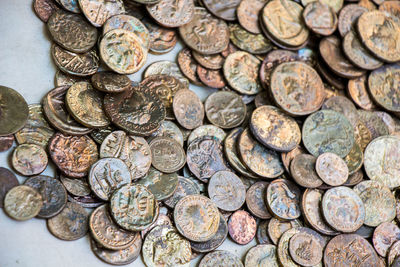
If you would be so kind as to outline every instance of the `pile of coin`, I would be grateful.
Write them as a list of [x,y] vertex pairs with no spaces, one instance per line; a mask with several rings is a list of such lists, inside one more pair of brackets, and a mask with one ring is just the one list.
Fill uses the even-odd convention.
[[[47,219],[48,230],[61,240],[76,240],[90,232],[92,253],[105,262],[117,265],[130,264],[141,254],[146,266],[188,266],[191,260],[203,254],[198,266],[400,266],[400,211],[399,207],[400,167],[400,53],[400,2],[379,0],[342,1],[240,0],[55,0],[34,0],[34,9],[40,19],[45,22],[52,41],[51,54],[58,70],[55,76],[55,87],[46,94],[41,104],[27,104],[21,95],[12,89],[0,86],[0,151],[8,150],[16,139],[18,146],[13,150],[11,163],[15,171],[28,178],[20,186],[14,174],[6,168],[0,168],[0,205],[11,218],[22,221],[35,217]],[[152,63],[145,69],[142,81],[133,83],[127,75],[135,73],[145,65],[148,53],[165,54],[174,49],[179,37],[186,46],[179,52],[176,62],[160,61]],[[233,252],[217,250],[228,236],[238,245],[248,244],[256,237],[258,244],[250,249],[243,260]],[[57,178],[40,175],[47,168],[49,157],[60,172]],[[191,88],[192,84],[209,88],[209,95],[204,102]]]

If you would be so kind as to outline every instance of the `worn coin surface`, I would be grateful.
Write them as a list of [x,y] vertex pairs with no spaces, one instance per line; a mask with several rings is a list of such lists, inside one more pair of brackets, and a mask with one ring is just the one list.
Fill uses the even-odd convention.
[[197,74],[197,67],[198,65],[192,54],[191,50],[188,48],[183,48],[178,54],[177,60],[179,67],[181,71],[187,79],[189,79],[193,84],[198,85],[202,85],[202,84]]
[[118,93],[124,91],[130,87],[131,86],[131,82],[129,78],[127,76],[111,72],[101,71],[103,72],[98,72],[91,77],[91,82],[94,88],[100,91],[107,93]]
[[250,215],[249,213],[244,210],[238,210],[232,214],[229,218],[228,223],[228,230],[229,234],[233,240],[235,242],[241,245],[247,244],[255,237],[257,228],[256,222],[255,218]]
[[247,253],[245,259],[245,265],[246,267],[255,266],[259,266],[278,267],[280,266],[278,261],[276,249],[276,246],[269,244],[262,244],[251,248]]
[[389,251],[387,262],[389,266],[397,266],[393,263],[399,258],[400,252],[400,241],[396,241],[392,246]]
[[188,195],[177,202],[174,211],[174,221],[178,231],[189,240],[196,242],[204,242],[210,240],[216,233],[218,231],[220,216],[217,206],[208,198],[201,195]]
[[239,0],[230,0],[222,2],[214,0],[204,0],[206,1],[202,1],[203,5],[215,16],[227,21],[233,21],[237,19],[236,12],[236,10],[241,1]]
[[191,53],[196,62],[202,66],[208,69],[216,70],[221,69],[225,60],[225,58],[220,54],[207,55],[201,54],[195,51],[191,51],[193,52]]
[[6,136],[15,133],[24,127],[29,115],[29,111],[28,106],[23,96],[13,89],[4,86],[0,86],[0,136]]
[[151,168],[146,176],[140,179],[137,183],[140,184],[145,185],[149,191],[153,194],[156,200],[164,200],[170,197],[174,194],[177,189],[178,185],[178,175],[175,173],[166,174],[159,171],[153,168]]
[[172,139],[179,143],[183,148],[184,142],[184,137],[182,131],[174,122],[166,120],[164,120],[161,124],[161,126],[153,133],[152,133],[151,137],[167,137]]
[[78,204],[83,207],[86,208],[95,208],[103,204],[105,204],[93,194],[91,192],[91,194],[84,196],[76,196],[68,194],[68,201],[74,203]]
[[148,29],[150,41],[149,46],[149,52],[153,54],[158,55],[164,54],[170,52],[175,46],[177,42],[178,38],[177,32],[173,29],[162,27],[148,19],[144,18],[142,21],[146,28]]
[[[389,130],[387,126],[381,117],[380,117],[374,112],[360,109],[356,111],[360,120],[364,125],[366,129],[359,129],[359,130],[363,136],[362,137],[360,141],[362,140],[362,144],[361,142],[359,142],[361,147],[365,148],[369,143],[372,139],[375,139],[380,136],[389,135]],[[369,133],[370,135],[367,134]]]
[[203,104],[200,99],[195,92],[185,89],[187,90],[179,90],[175,95],[173,99],[173,110],[176,118],[179,124],[185,128],[190,130],[195,128],[199,126],[203,123],[204,115],[204,108]]
[[226,86],[226,82],[223,73],[220,69],[216,70],[208,69],[200,65],[198,65],[196,71],[197,71],[197,75],[202,83],[203,84],[208,87],[220,89],[225,87]]
[[62,70],[57,70],[55,74],[54,81],[56,87],[66,86],[70,86],[76,82],[81,81],[87,81],[87,77],[83,77],[70,75],[61,71]]
[[103,0],[79,0],[79,5],[82,12],[90,23],[96,27],[100,27],[111,17],[115,15],[121,14],[125,12],[124,4],[122,0],[115,0],[111,1]]
[[46,152],[41,146],[33,144],[23,144],[18,146],[17,146],[13,152],[12,157],[12,164],[14,169],[19,173],[23,175],[28,176],[36,175],[42,173],[46,169],[48,162],[48,157]]
[[242,0],[236,10],[238,20],[241,26],[248,31],[254,34],[260,34],[261,30],[259,24],[260,23],[259,18],[259,14],[262,9],[264,6],[268,1],[264,0]]
[[318,156],[315,164],[315,168],[318,175],[326,184],[333,186],[338,186],[343,184],[348,180],[349,170],[345,161],[337,155],[333,153],[327,152]]
[[294,235],[289,241],[289,251],[290,255],[294,261],[302,266],[314,266],[321,263],[323,256],[323,250],[324,246],[323,237],[313,230],[308,228],[298,228],[299,232]]
[[156,137],[149,144],[151,152],[152,160],[152,165],[157,169],[165,173],[172,173],[177,171],[181,169],[185,165],[186,161],[186,156],[184,151],[181,145],[173,139],[166,137]]
[[4,136],[0,136],[0,152],[2,152],[6,151],[10,149],[14,143],[14,135],[8,135]]
[[59,174],[59,179],[64,186],[67,191],[71,194],[75,196],[82,197],[89,195],[91,193],[91,189],[87,181],[80,179],[76,179],[68,177],[62,174]]
[[[178,183],[176,188],[172,195],[169,198],[165,199],[163,203],[167,206],[171,208],[174,208],[177,202],[184,197],[188,195],[193,195],[200,194],[200,191],[196,184],[191,180],[185,177],[179,176],[178,179]],[[151,175],[151,171],[150,169],[149,175]],[[169,175],[174,175],[175,177],[175,174],[171,174]],[[142,179],[138,182],[140,182],[144,179]],[[157,197],[157,194],[155,194],[155,197]],[[151,187],[148,189],[151,190]],[[163,187],[163,191],[165,190]],[[160,174],[163,176],[165,175]]]
[[56,2],[62,6],[65,10],[75,13],[81,13],[81,8],[80,10],[79,4],[77,0],[56,0]]
[[185,88],[189,88],[189,81],[182,73],[177,63],[170,61],[164,60],[162,61],[158,61],[153,63],[148,66],[144,72],[143,77],[144,78],[146,78],[152,75],[167,75],[172,76],[178,79],[185,87]]
[[265,201],[269,208],[272,213],[279,218],[285,220],[292,220],[297,218],[301,215],[300,206],[300,198],[301,196],[299,188],[296,185],[289,181],[284,179],[276,179],[269,184],[267,191],[265,195]]
[[273,47],[269,39],[267,39],[264,35],[260,34],[253,34],[247,31],[241,27],[241,25],[234,23],[229,25],[230,33],[230,39],[233,44],[242,50],[246,51],[252,54],[257,55],[264,54],[271,50]]
[[39,192],[31,187],[24,185],[17,185],[9,190],[6,194],[4,198],[4,211],[12,218],[16,220],[23,221],[30,219],[38,215],[40,211],[43,204],[42,198]]
[[250,211],[252,214],[261,219],[270,219],[271,215],[267,208],[266,204],[264,200],[264,197],[267,191],[267,188],[269,184],[268,182],[261,181],[255,183],[247,190],[246,195],[246,203],[247,207]]
[[268,235],[268,226],[269,220],[264,220],[260,221],[257,227],[257,231],[256,236],[258,244],[272,244],[272,242],[269,236]]
[[355,79],[350,79],[348,83],[347,89],[349,89],[347,91],[352,99],[356,105],[363,109],[367,110],[371,110],[376,109],[376,106],[372,100],[371,95],[370,97],[367,82],[367,77],[364,75],[360,77]]
[[146,5],[146,8],[150,16],[161,25],[165,27],[178,27],[186,24],[190,22],[194,15],[194,10],[195,8],[193,0],[177,0],[179,1],[171,0],[162,0],[157,3],[152,5]]
[[268,234],[273,244],[277,245],[280,238],[283,233],[290,229],[294,228],[298,228],[302,226],[299,220],[292,220],[286,221],[280,220],[274,217],[269,221],[268,226]]
[[188,135],[187,142],[188,144],[192,143],[195,139],[200,138],[198,137],[210,136],[216,139],[220,142],[222,142],[225,140],[226,134],[224,130],[214,125],[209,124],[205,124],[196,128],[192,131],[191,131],[189,137]]
[[4,198],[8,191],[15,187],[19,185],[19,182],[16,177],[15,174],[6,168],[2,167],[0,167],[0,208],[3,208],[4,200]]
[[363,13],[368,11],[368,9],[360,5],[356,4],[348,4],[343,7],[340,11],[338,19],[339,19],[338,24],[338,30],[341,36],[343,37],[349,32],[357,25],[354,24],[358,21],[357,20]]
[[290,173],[293,178],[298,185],[308,188],[315,188],[320,186],[324,183],[320,178],[315,170],[316,159],[314,156],[307,154],[297,154],[293,159],[290,164]]
[[216,250],[205,255],[201,260],[199,264],[199,267],[227,266],[236,267],[242,267],[244,266],[241,260],[235,255],[230,252],[222,250]]
[[44,23],[46,23],[52,14],[60,8],[55,4],[56,3],[52,0],[34,0],[33,3],[33,7],[36,14]]
[[289,152],[285,152],[281,153],[281,159],[285,169],[289,174],[291,174],[290,167],[290,165],[292,161],[297,155],[301,154],[305,154],[307,153],[303,147],[299,145],[300,146],[298,146]]
[[299,233],[299,228],[291,228],[282,234],[282,235],[277,246],[277,254],[279,261],[283,267],[284,266],[297,267],[299,266],[295,261],[294,263],[293,259],[290,254],[289,249],[289,243],[292,237]]
[[314,1],[308,4],[304,9],[303,14],[304,21],[306,25],[309,29],[315,33],[320,35],[327,36],[331,35],[336,29],[338,24],[338,19],[336,14],[332,7],[319,1]]
[[354,191],[347,187],[341,186],[327,190],[322,199],[322,209],[323,215],[327,223],[333,228],[338,231],[346,233],[353,232],[360,228],[364,222],[365,218],[365,209],[364,204],[358,194]]

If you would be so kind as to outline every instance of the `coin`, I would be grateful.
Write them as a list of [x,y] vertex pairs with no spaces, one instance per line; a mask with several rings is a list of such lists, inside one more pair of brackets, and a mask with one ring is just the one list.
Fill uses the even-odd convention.
[[166,137],[156,137],[149,144],[151,152],[152,158],[152,165],[157,169],[165,173],[170,173],[175,172],[181,169],[185,165],[186,161],[186,156],[184,151],[181,145],[173,139]]
[[251,248],[247,253],[245,259],[245,265],[246,267],[255,266],[260,266],[277,267],[279,266],[276,249],[276,246],[268,244],[262,244]]
[[100,27],[111,17],[115,15],[121,14],[125,12],[124,4],[122,0],[109,1],[105,0],[79,0],[79,5],[83,13],[87,19],[92,25],[96,27]]
[[84,196],[78,196],[68,195],[68,201],[74,203],[75,203],[85,208],[95,208],[105,203],[98,199],[95,195],[91,193],[91,194]]
[[107,94],[104,99],[104,108],[107,115],[115,125],[131,134],[142,136],[148,136],[158,128],[165,117],[165,108],[161,100],[156,93],[148,87],[142,86],[133,86],[119,94]]
[[352,102],[352,101],[347,98],[343,96],[332,96],[331,98],[327,99],[324,103],[322,107],[322,109],[328,109],[336,111],[344,115],[349,121],[353,126],[355,130],[357,127],[357,123],[359,122],[359,118],[356,107],[355,106]]
[[357,29],[361,40],[363,44],[373,55],[386,62],[395,62],[400,60],[400,49],[397,44],[399,39],[400,25],[397,18],[389,13],[380,11],[370,11],[362,14],[359,18],[357,24]]
[[271,215],[268,210],[265,202],[264,201],[264,197],[266,193],[269,183],[267,182],[261,181],[254,184],[247,190],[246,195],[246,203],[247,207],[253,215],[259,218],[264,219],[270,219]]
[[14,142],[14,135],[8,135],[4,136],[0,136],[0,152],[3,152],[9,150],[12,146]]
[[251,136],[250,130],[247,127],[240,136],[237,144],[240,157],[241,157],[243,164],[253,172],[258,175],[265,178],[276,178],[284,172],[283,166],[280,160],[278,153],[263,146]]
[[360,77],[355,79],[350,79],[348,83],[347,90],[351,98],[354,102],[357,105],[361,108],[367,110],[371,110],[376,109],[376,106],[372,100],[369,94],[369,92],[367,88],[367,77],[364,75]]
[[87,77],[83,77],[70,75],[63,72],[57,69],[54,80],[56,88],[57,87],[66,86],[70,86],[76,82],[81,81],[86,81],[87,79]]
[[343,37],[349,32],[356,26],[355,23],[360,16],[364,13],[368,11],[368,9],[364,7],[357,4],[348,4],[343,7],[340,11],[339,16],[338,26],[338,30],[341,36]]
[[19,173],[23,175],[28,176],[36,175],[42,173],[46,169],[48,162],[48,158],[45,150],[41,147],[37,145],[33,144],[24,144],[17,146],[13,152],[12,157],[12,164],[14,169]]
[[383,1],[383,2],[379,4],[379,10],[381,11],[385,11],[389,13],[390,13],[398,18],[400,17],[399,14],[400,7],[398,2],[392,1]]
[[204,107],[200,99],[197,94],[190,90],[184,89],[186,90],[179,90],[175,95],[173,99],[173,110],[176,118],[179,124],[185,128],[190,130],[195,128],[201,125],[203,121],[204,117]]
[[217,206],[208,198],[201,195],[188,195],[179,200],[174,209],[174,221],[178,231],[185,237],[190,240],[196,242],[204,242],[210,240],[215,235],[218,230],[220,217]]
[[210,136],[216,139],[220,142],[224,142],[226,135],[225,131],[218,127],[210,124],[205,124],[196,128],[192,131],[188,137],[187,142],[188,144],[192,143],[195,139],[200,138],[198,137]]
[[269,220],[263,220],[258,224],[256,236],[258,244],[272,244],[272,242],[269,237],[268,234],[268,226]]
[[228,45],[229,41],[229,30],[227,24],[222,20],[212,16],[206,9],[199,7],[195,7],[194,11],[194,15],[191,21],[183,26],[179,27],[179,32],[181,37],[187,46],[196,51],[202,54],[214,54],[219,53],[226,49]]
[[184,197],[188,195],[193,195],[200,194],[200,191],[195,183],[191,180],[185,177],[179,176],[178,177],[178,182],[177,187],[173,194],[168,198],[164,200],[164,204],[170,208],[174,208],[177,202]]
[[142,21],[146,28],[148,29],[150,36],[149,52],[153,54],[159,55],[164,54],[170,52],[174,48],[176,44],[178,39],[176,31],[172,29],[165,28],[153,23],[145,17]]
[[143,259],[147,267],[164,266],[175,266],[179,267],[188,266],[191,259],[191,250],[189,241],[181,237],[176,230],[176,229],[171,226],[166,225],[164,226],[158,226],[153,229],[150,233],[148,233],[143,244],[142,251]]
[[204,253],[212,251],[219,247],[225,240],[228,234],[228,227],[227,223],[222,215],[220,213],[220,217],[219,226],[217,232],[211,239],[205,242],[190,242],[191,248],[193,250],[199,253]]
[[65,10],[75,13],[81,13],[81,10],[79,6],[78,1],[74,0],[56,0],[56,2],[62,6]]
[[194,15],[194,11],[195,7],[192,0],[181,0],[177,2],[173,0],[162,0],[157,3],[152,5],[146,5],[146,8],[150,15],[156,22],[165,27],[178,27],[186,24],[190,22]]
[[5,196],[9,190],[10,191],[13,188],[19,185],[19,182],[16,177],[15,174],[6,168],[2,167],[0,167],[0,208],[3,208],[4,200]]
[[69,193],[79,197],[83,197],[88,195],[92,192],[89,185],[86,181],[79,179],[70,178],[61,174],[59,176],[60,181],[68,192]]
[[336,30],[338,23],[338,19],[334,9],[328,5],[324,3],[318,1],[314,1],[307,4],[304,9],[303,14],[304,21],[307,27],[312,31],[317,34],[324,36],[328,36],[332,34]]
[[152,75],[161,75],[159,74],[172,76],[176,78],[187,88],[189,87],[189,83],[188,79],[184,77],[184,76],[180,70],[179,66],[174,62],[168,61],[164,60],[166,61],[159,61],[155,62],[148,66],[144,72],[143,77],[146,78]]
[[238,24],[229,24],[230,34],[230,39],[232,43],[242,50],[243,50],[255,55],[264,54],[271,50],[273,47],[269,39],[268,39],[261,34],[253,34],[247,31]]
[[317,157],[321,154],[327,152],[331,152],[336,154],[341,157],[345,157],[351,150],[354,144],[354,131],[352,126],[348,120],[342,114],[332,110],[321,110],[310,115],[304,122],[302,132],[302,137],[304,145],[311,154]]
[[124,229],[130,231],[140,231],[145,229],[157,220],[159,212],[159,206],[154,196],[144,185],[136,184],[127,184],[114,191],[110,200],[110,208],[112,217],[117,224]]
[[224,20],[231,21],[237,20],[236,19],[236,10],[241,1],[239,0],[230,0],[225,2],[221,2],[213,0],[205,0],[201,2],[203,3],[203,5],[215,16]]
[[61,182],[54,178],[48,176],[40,175],[38,176],[32,177],[26,180],[23,184],[33,188],[39,192],[42,198],[43,204],[38,215],[37,216],[41,218],[49,218],[53,217],[62,211],[65,206],[67,202],[67,193],[64,187]]
[[376,227],[372,238],[372,242],[373,244],[375,249],[380,256],[385,257],[388,255],[389,250],[392,245],[393,244],[400,239],[400,228],[395,224],[389,222],[385,222]]
[[88,52],[96,44],[98,36],[97,29],[91,25],[80,15],[70,13],[63,10],[59,9],[52,14],[48,20],[47,27],[53,40],[59,45],[65,49],[69,51],[77,53],[81,53]]
[[351,175],[353,174],[361,168],[363,163],[363,153],[361,148],[359,144],[358,143],[354,143],[352,150],[349,153],[344,159],[344,161],[348,167],[349,175]]
[[17,185],[9,190],[5,195],[4,200],[4,211],[13,219],[21,221],[24,221],[32,218],[39,214],[40,211],[43,204],[42,198],[39,192],[32,188],[28,186],[22,185]]
[[360,197],[351,189],[347,187],[341,186],[327,190],[322,199],[322,209],[323,215],[327,223],[333,228],[338,231],[346,233],[353,232],[360,228],[363,223],[365,219],[365,208],[363,203]]
[[98,151],[97,146],[93,140],[86,135],[80,136],[69,136],[61,133],[57,133],[49,140],[49,149],[50,157],[58,168],[67,176],[75,178],[81,178],[87,175],[92,164],[98,160]]
[[45,23],[47,22],[49,18],[55,11],[59,9],[59,7],[55,4],[53,0],[34,0],[33,3],[33,7],[36,14],[39,18],[40,19]]
[[[338,76],[329,69],[328,65],[324,62],[323,63],[323,59],[319,56],[318,59],[320,60],[316,63],[315,67],[318,72],[324,79],[328,83],[325,89],[325,93],[329,92],[329,94],[327,94],[327,99],[331,94],[335,95],[340,94],[340,90],[344,90],[346,81],[345,79],[339,76]],[[334,90],[334,92],[331,91]]]
[[309,114],[319,109],[323,103],[325,98],[324,87],[321,79],[316,71],[305,63],[296,61],[294,62],[286,62],[279,65],[275,68],[271,75],[270,82],[270,88],[273,98],[279,107],[288,113],[294,116],[300,116]]
[[23,128],[28,118],[29,113],[28,106],[22,95],[13,89],[4,86],[0,86],[0,136],[5,136],[16,133],[18,131]]
[[[166,214],[168,215],[163,214],[162,208],[167,209],[166,207],[162,207],[161,205],[160,212],[160,213],[156,221],[147,228],[146,229],[141,231],[140,234],[142,237],[143,238],[152,230],[156,227],[158,226],[162,226],[166,225],[168,226],[172,226],[173,224],[170,217],[169,218],[170,214],[168,213]],[[166,211],[168,212],[168,210]]]
[[[326,0],[322,0],[321,3],[326,4],[333,8],[335,12],[339,12],[341,9],[343,5],[344,0],[338,0],[332,1]],[[313,0],[301,0],[301,3],[305,6],[311,2],[315,1]]]
[[151,168],[146,176],[140,179],[137,183],[146,186],[149,191],[154,195],[155,199],[160,201],[166,199],[174,194],[177,189],[178,185],[178,176],[176,173],[166,174],[159,171],[153,168]]
[[277,245],[279,240],[283,233],[290,229],[294,228],[298,228],[302,226],[298,220],[294,220],[286,221],[279,220],[274,217],[269,221],[268,226],[268,233],[270,238],[273,243],[273,244]]
[[359,170],[354,173],[355,174],[350,175],[347,181],[342,185],[347,186],[352,186],[356,185],[364,180],[364,176],[362,171],[360,170]]
[[240,267],[244,267],[240,259],[236,256],[230,252],[221,250],[216,250],[205,255],[201,260],[198,266],[201,267],[208,267],[223,266]]
[[224,61],[224,57],[221,54],[205,55],[199,53],[195,51],[191,51],[193,52],[191,53],[196,62],[205,68],[215,70],[221,69],[225,60]]
[[282,266],[286,266],[295,267],[300,266],[294,262],[290,254],[289,249],[289,242],[293,236],[300,232],[298,228],[292,228],[283,233],[281,237],[277,246],[277,254],[279,261],[280,262]]
[[318,175],[315,169],[316,165],[316,160],[317,160],[314,156],[307,154],[297,154],[293,159],[290,164],[290,173],[297,184],[304,187],[309,188],[315,188],[321,186],[323,182]]
[[86,235],[88,231],[89,214],[83,207],[76,203],[67,202],[65,208],[57,215],[47,220],[47,226],[51,234],[60,239],[67,241],[71,241],[79,239]]
[[197,75],[202,83],[203,84],[209,87],[218,89],[223,88],[226,86],[226,82],[222,72],[221,70],[217,70],[207,69],[201,66],[202,65],[197,65]]
[[130,87],[131,86],[131,82],[129,78],[127,76],[111,72],[107,72],[103,71],[105,72],[98,72],[91,77],[91,82],[94,88],[100,91],[107,93],[118,93],[124,91]]
[[243,0],[245,1],[241,1],[236,10],[237,14],[238,20],[241,26],[248,31],[254,34],[260,34],[261,30],[259,24],[260,23],[259,18],[259,14],[262,9],[267,2],[266,0]]
[[395,266],[394,264],[395,260],[400,254],[400,242],[398,241],[396,241],[392,246],[389,251],[387,262],[389,266]]
[[265,196],[265,201],[271,212],[277,217],[284,220],[292,220],[297,218],[301,215],[300,206],[300,192],[299,188],[291,182],[287,180],[283,179],[276,179],[270,183],[267,189]]
[[286,171],[291,174],[290,167],[292,161],[297,155],[302,154],[306,154],[306,153],[305,149],[301,146],[298,146],[289,152],[285,152],[281,153],[281,159],[283,164]]
[[377,137],[385,135],[389,135],[389,130],[383,119],[373,112],[364,110],[357,110],[358,116],[362,123],[364,123],[364,124],[367,129],[364,129],[365,132],[369,132],[370,136],[369,138],[366,133],[362,133],[366,136],[363,136],[363,144],[359,144],[363,147],[367,147],[366,146],[372,139],[376,139]]
[[299,232],[294,235],[289,241],[289,251],[290,255],[294,261],[302,266],[314,266],[321,263],[323,256],[323,237],[316,232],[308,228],[302,227],[304,228],[298,228]]
[[346,162],[336,154],[327,152],[318,156],[315,164],[315,168],[318,175],[326,184],[333,186],[338,186],[343,184],[348,180],[349,171]]
[[197,74],[197,62],[195,61],[191,51],[189,48],[183,48],[178,54],[177,60],[179,67],[181,71],[185,76],[191,82],[196,85],[200,85],[202,84]]
[[256,221],[249,213],[243,210],[238,210],[233,213],[230,217],[228,223],[228,230],[229,234],[233,240],[235,242],[242,245],[247,244],[255,237],[256,232],[257,228]]

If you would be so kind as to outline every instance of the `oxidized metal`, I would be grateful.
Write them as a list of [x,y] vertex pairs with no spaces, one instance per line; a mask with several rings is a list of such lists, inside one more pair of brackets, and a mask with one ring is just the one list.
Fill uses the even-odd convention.
[[200,99],[197,94],[190,90],[179,90],[175,95],[173,99],[173,110],[176,118],[179,124],[185,128],[190,130],[195,128],[201,125],[203,121],[204,117],[204,107]]
[[8,191],[15,187],[19,185],[19,182],[16,177],[15,174],[6,168],[0,167],[0,208],[3,208],[4,200],[4,198]]
[[13,152],[12,157],[12,165],[15,170],[19,173],[23,175],[28,176],[36,175],[42,173],[46,169],[48,162],[48,157],[46,151],[40,146],[33,144],[23,144],[18,146],[17,146]]
[[333,186],[338,186],[343,184],[348,180],[349,171],[346,162],[336,154],[327,152],[318,156],[315,164],[315,168],[318,175],[326,184]]
[[156,137],[149,144],[151,152],[152,160],[152,165],[157,169],[165,173],[172,173],[177,171],[181,169],[185,165],[186,161],[186,156],[184,151],[181,145],[173,139],[166,137]]
[[5,136],[16,133],[18,131],[23,128],[28,118],[29,112],[28,106],[23,96],[13,89],[4,86],[0,86],[0,136]]
[[257,228],[256,221],[254,217],[253,217],[247,212],[243,210],[238,210],[231,215],[228,222],[228,230],[229,234],[235,243],[242,245],[248,244],[255,237]]
[[170,197],[175,193],[178,187],[178,176],[176,173],[166,174],[159,171],[153,168],[151,168],[146,176],[140,179],[137,183],[146,186],[149,191],[154,195],[155,199],[159,201],[168,199]]
[[4,198],[4,210],[8,216],[16,220],[23,221],[30,219],[38,215],[40,211],[43,204],[42,198],[39,192],[32,188],[28,186],[24,185],[20,185],[14,187],[8,191]]

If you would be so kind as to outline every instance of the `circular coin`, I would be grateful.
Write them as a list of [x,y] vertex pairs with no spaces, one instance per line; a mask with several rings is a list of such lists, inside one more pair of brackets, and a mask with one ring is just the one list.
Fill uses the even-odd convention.
[[376,106],[372,100],[369,94],[369,92],[367,88],[367,77],[364,75],[360,77],[355,79],[350,79],[348,83],[347,89],[349,89],[347,91],[352,99],[356,105],[363,109],[367,110],[371,110],[376,109]]
[[340,11],[339,16],[338,26],[338,30],[341,36],[344,37],[348,32],[352,30],[355,25],[354,25],[357,20],[363,13],[368,11],[368,9],[364,7],[357,4],[348,4],[343,7]]
[[17,146],[13,152],[12,157],[12,164],[14,169],[19,173],[23,175],[28,176],[36,175],[42,173],[46,169],[48,162],[48,157],[45,150],[40,146],[33,144],[23,144],[18,146]]
[[221,54],[205,55],[199,53],[193,50],[191,54],[196,61],[198,63],[202,66],[208,69],[216,70],[221,69],[225,60],[225,59]]
[[252,214],[261,219],[270,219],[271,215],[268,210],[265,202],[264,199],[269,183],[267,182],[261,181],[255,183],[247,190],[246,195],[246,203],[247,207],[250,211]]
[[264,54],[271,50],[273,47],[269,39],[268,39],[262,34],[253,34],[249,32],[244,29],[238,24],[229,24],[230,34],[230,39],[232,43],[242,50],[246,51],[252,54],[257,55]]
[[143,18],[142,22],[148,30],[150,35],[149,38],[149,52],[156,55],[159,55],[167,53],[174,49],[178,39],[178,36],[175,30],[162,27],[155,23],[152,23],[149,19]]
[[5,136],[0,136],[0,152],[3,152],[9,150],[12,146],[14,142],[14,135],[9,135]]
[[34,0],[33,3],[33,7],[36,14],[39,18],[40,19],[45,23],[47,22],[49,18],[53,13],[59,9],[59,7],[55,4],[53,0]]
[[338,186],[343,184],[348,180],[349,171],[346,162],[336,154],[327,152],[318,156],[315,164],[315,168],[318,175],[326,184],[333,186]]
[[127,76],[111,72],[107,72],[103,71],[104,72],[98,72],[91,77],[91,82],[94,88],[100,91],[107,93],[117,93],[122,92],[128,89],[131,85],[131,81]]
[[189,88],[189,83],[188,79],[184,77],[178,66],[175,62],[167,61],[157,61],[159,62],[155,62],[148,66],[144,72],[143,77],[146,78],[152,75],[165,75],[172,76],[176,78],[183,84],[185,88]]
[[10,189],[6,194],[4,198],[4,212],[12,218],[16,220],[23,221],[30,219],[38,215],[40,211],[43,204],[42,198],[39,192],[31,187],[24,185],[19,185]]
[[198,266],[199,267],[212,267],[221,266],[240,267],[244,267],[240,259],[236,256],[230,252],[221,250],[216,250],[205,255],[201,260]]
[[146,8],[150,15],[156,22],[165,27],[178,27],[186,24],[190,22],[194,15],[194,10],[195,8],[193,0],[179,0],[178,2],[174,0],[161,0],[157,3],[152,5],[146,5]]
[[225,87],[226,86],[226,82],[222,72],[220,69],[216,70],[208,69],[205,68],[200,65],[197,65],[197,75],[202,83],[203,84],[209,87],[214,88],[220,89]]
[[152,165],[157,169],[165,173],[172,173],[182,169],[186,162],[186,156],[184,151],[181,145],[173,139],[166,137],[156,137],[149,144],[151,152],[152,158]]
[[248,31],[254,34],[260,34],[261,30],[259,24],[260,23],[259,18],[259,14],[262,9],[264,6],[268,1],[266,0],[242,0],[236,10],[237,14],[238,20],[241,26]]
[[278,267],[280,266],[278,261],[276,249],[276,246],[268,244],[262,244],[251,248],[247,253],[245,259],[245,265],[246,267],[257,266],[274,267]]
[[4,200],[5,196],[9,190],[10,190],[14,187],[18,186],[19,184],[19,182],[16,177],[15,174],[6,168],[2,167],[0,167],[0,208],[3,208]]
[[29,115],[29,111],[28,106],[23,96],[13,89],[4,86],[0,86],[0,136],[6,136],[15,133],[24,127]]
[[319,1],[314,1],[307,4],[303,11],[303,15],[304,21],[306,25],[310,30],[319,35],[325,36],[329,36],[336,30],[338,23],[338,19],[336,14],[333,8],[326,4]]
[[265,196],[265,201],[269,208],[272,213],[279,218],[285,220],[292,220],[297,218],[301,216],[300,205],[300,191],[298,187],[291,182],[287,180],[283,179],[276,179],[270,183],[267,189]]
[[204,117],[204,107],[200,99],[197,94],[190,90],[179,90],[175,95],[173,99],[173,110],[176,118],[179,124],[185,128],[190,130],[195,128],[201,125],[203,121]]
[[201,86],[202,84],[197,74],[197,67],[198,65],[196,61],[195,61],[191,51],[189,48],[183,48],[178,54],[177,61],[180,69],[187,79],[189,79],[193,84]]
[[302,226],[300,222],[301,221],[295,220],[283,221],[274,217],[269,221],[268,226],[268,234],[273,244],[277,245],[279,240],[283,233],[290,229],[294,228],[298,228]]
[[303,187],[310,188],[315,188],[321,186],[323,182],[318,175],[315,169],[317,159],[313,156],[308,154],[299,154],[293,158],[290,164],[290,173],[296,183]]
[[146,176],[140,179],[137,183],[146,186],[149,191],[154,195],[155,199],[159,201],[167,199],[174,194],[178,187],[178,176],[176,173],[166,174],[159,171],[153,168],[151,168]]
[[91,24],[96,27],[100,27],[111,17],[115,15],[121,14],[125,12],[124,4],[122,0],[115,0],[111,1],[103,0],[79,0],[79,5],[82,12]]
[[294,235],[289,241],[289,251],[290,255],[294,261],[302,266],[314,266],[320,264],[322,260],[323,256],[323,237],[316,232],[308,228],[299,228],[299,232]]
[[178,183],[177,187],[172,196],[166,199],[165,199],[163,203],[168,207],[172,209],[173,209],[178,201],[184,197],[188,195],[193,195],[200,194],[200,190],[197,186],[192,180],[185,177],[179,176],[178,179]]
[[235,243],[242,245],[248,244],[255,236],[257,228],[256,221],[254,217],[253,217],[247,212],[243,210],[238,210],[231,215],[228,222],[228,230],[229,234]]
[[91,193],[91,189],[88,183],[84,180],[71,178],[66,176],[62,174],[59,174],[59,179],[67,191],[69,193],[75,196],[82,197],[89,195]]

